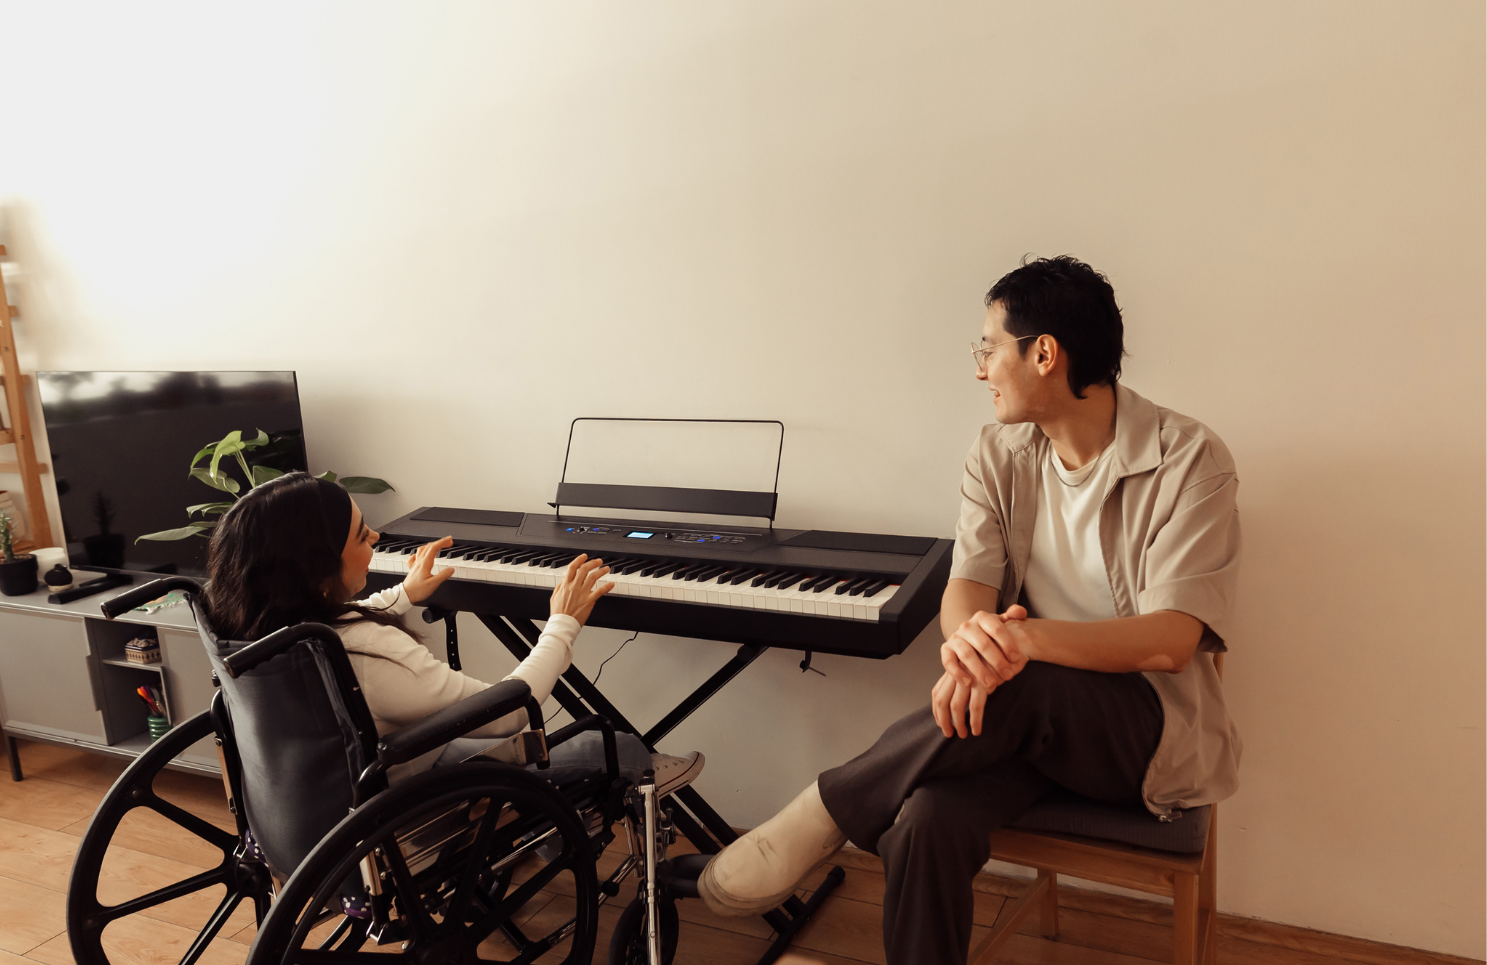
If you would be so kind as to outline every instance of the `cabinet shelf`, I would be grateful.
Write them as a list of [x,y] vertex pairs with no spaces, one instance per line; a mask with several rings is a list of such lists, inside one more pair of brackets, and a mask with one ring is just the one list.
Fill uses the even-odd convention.
[[116,666],[142,670],[152,670],[159,671],[164,669],[164,665],[162,661],[156,661],[151,663],[143,664],[131,661],[124,658],[100,658],[100,663]]

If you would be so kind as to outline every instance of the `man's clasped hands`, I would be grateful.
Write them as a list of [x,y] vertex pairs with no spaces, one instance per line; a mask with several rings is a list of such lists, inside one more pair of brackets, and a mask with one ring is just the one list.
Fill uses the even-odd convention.
[[1027,610],[1019,604],[999,615],[981,610],[965,621],[941,647],[941,657],[944,673],[932,689],[931,702],[934,719],[946,737],[980,735],[985,705],[989,695],[999,685],[1010,680],[1026,666],[1032,650],[1032,642],[1028,633]]

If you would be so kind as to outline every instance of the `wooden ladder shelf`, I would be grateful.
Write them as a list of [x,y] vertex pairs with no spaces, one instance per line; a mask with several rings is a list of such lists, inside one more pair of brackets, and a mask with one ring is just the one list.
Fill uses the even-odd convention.
[[[48,468],[38,462],[27,410],[25,391],[30,379],[21,375],[16,349],[12,319],[19,314],[18,309],[10,304],[4,287],[3,273],[0,274],[0,329],[0,385],[3,389],[9,423],[0,421],[0,445],[13,445],[17,456],[13,462],[0,461],[0,472],[15,472],[20,474],[29,523],[30,538],[17,544],[16,549],[23,550],[54,545],[40,476]],[[5,247],[0,244],[0,259],[6,255]]]

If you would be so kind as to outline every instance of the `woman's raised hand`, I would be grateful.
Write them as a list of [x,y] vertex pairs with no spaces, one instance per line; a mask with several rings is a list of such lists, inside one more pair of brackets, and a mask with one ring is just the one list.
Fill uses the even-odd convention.
[[410,571],[403,581],[404,590],[410,602],[416,604],[421,602],[433,594],[443,582],[451,577],[455,572],[454,567],[445,567],[437,571],[433,570],[434,561],[439,551],[451,546],[453,542],[452,536],[447,536],[421,546],[409,557],[407,564]]
[[611,582],[599,583],[600,578],[609,573],[609,568],[599,559],[590,560],[586,554],[581,554],[568,565],[562,578],[551,595],[550,611],[553,616],[564,612],[573,617],[581,624],[585,623],[598,599],[611,590],[615,584]]

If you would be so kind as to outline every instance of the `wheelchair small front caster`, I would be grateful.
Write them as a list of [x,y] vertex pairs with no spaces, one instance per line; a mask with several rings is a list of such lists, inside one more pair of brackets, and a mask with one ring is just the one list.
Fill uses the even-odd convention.
[[[608,965],[651,965],[648,958],[645,928],[646,921],[644,903],[637,898],[625,908],[617,922],[610,943]],[[660,965],[670,965],[677,949],[679,930],[679,917],[674,899],[658,897],[658,904],[662,958]]]

